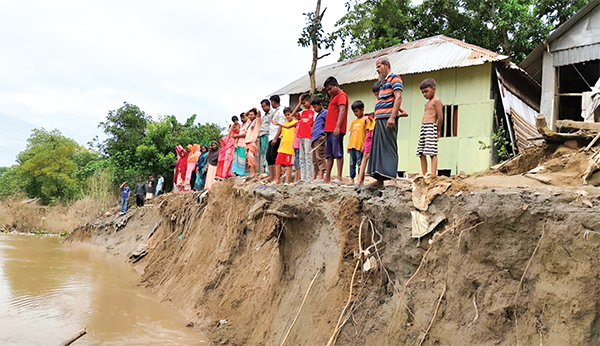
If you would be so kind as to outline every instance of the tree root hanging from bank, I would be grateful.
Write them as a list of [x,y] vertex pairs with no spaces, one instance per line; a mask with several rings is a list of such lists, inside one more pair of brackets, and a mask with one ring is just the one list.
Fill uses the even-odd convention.
[[298,311],[284,338],[279,346],[283,346],[287,340],[294,326],[297,321],[306,301],[307,298],[318,275],[321,271],[321,269],[319,269],[316,273],[311,282],[309,286]]
[[545,228],[546,224],[545,222],[542,228],[542,232],[537,244],[528,262],[519,282],[513,303],[513,310],[515,321],[515,325],[516,345],[519,346],[518,322],[517,319],[517,302],[520,292],[523,281],[527,272],[540,245],[545,233]]
[[[341,313],[333,333],[328,341],[327,346],[332,346],[336,343],[338,335],[346,323],[352,316],[356,308],[363,303],[356,305],[356,301],[352,299],[355,278],[359,267],[362,267],[366,258],[366,261],[374,248],[374,253],[377,257],[378,267],[383,269],[386,273],[390,282],[392,282],[388,272],[383,265],[377,245],[383,241],[383,236],[375,228],[371,220],[364,216],[359,227],[358,242],[358,252],[355,253],[358,258],[355,265],[350,284],[348,300]],[[367,220],[371,229],[371,244],[364,250],[362,246],[362,240],[363,226]],[[363,278],[361,287],[356,296],[360,296],[361,292],[369,278],[370,272],[366,279]],[[375,235],[379,236],[379,240],[375,240]]]
[[442,292],[439,298],[436,306],[431,320],[419,344],[419,346],[421,346],[427,337],[436,317],[443,298],[446,292],[447,286],[446,282],[445,284],[444,282],[444,287]]
[[347,321],[347,317],[342,325],[342,320],[347,309],[350,305],[352,301],[352,297],[355,275],[361,262],[359,258],[356,263],[352,276],[351,280],[348,300],[342,311],[340,315],[333,334],[328,341],[327,346],[332,346],[335,342],[337,336],[343,325]]

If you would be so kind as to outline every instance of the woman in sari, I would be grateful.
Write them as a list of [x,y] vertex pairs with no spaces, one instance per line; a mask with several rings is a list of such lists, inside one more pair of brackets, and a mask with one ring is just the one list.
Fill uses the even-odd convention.
[[219,154],[219,147],[216,141],[213,141],[211,144],[207,157],[208,157],[207,162],[208,160],[207,171],[205,189],[210,190],[214,184],[218,162]]
[[179,144],[175,149],[177,153],[178,158],[175,169],[174,176],[174,192],[184,191],[185,184],[185,180],[187,168],[187,164],[188,152]]
[[201,147],[201,154],[198,159],[196,167],[196,178],[194,186],[194,190],[200,191],[204,190],[205,180],[206,182],[206,177],[207,171],[206,173],[208,154],[208,147],[205,145]]
[[230,128],[230,132],[228,136],[221,138],[221,148],[219,151],[219,162],[217,168],[216,176],[219,178],[224,179],[235,176],[232,172],[232,165],[234,154],[236,139],[233,137],[239,134],[239,124],[233,124]]
[[259,135],[259,131],[262,124],[262,118],[260,112],[255,108],[254,108],[247,112],[249,119],[249,125],[245,139],[245,143],[247,148],[246,165],[249,169],[249,176],[256,177],[260,163],[260,144],[258,141]]
[[233,136],[236,140],[234,155],[232,166],[232,171],[234,175],[241,176],[246,176],[246,150],[245,141],[246,133],[250,123],[246,114],[242,114],[241,119],[243,123],[240,128],[239,134]]
[[197,144],[189,144],[188,148],[190,152],[187,162],[187,166],[185,186],[185,190],[192,190],[196,179],[195,170],[200,153],[200,146]]

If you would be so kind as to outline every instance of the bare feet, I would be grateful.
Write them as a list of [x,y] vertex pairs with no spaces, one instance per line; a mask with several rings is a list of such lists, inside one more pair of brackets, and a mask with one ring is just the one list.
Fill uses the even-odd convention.
[[382,180],[378,180],[374,182],[366,186],[376,188],[383,188],[384,186],[384,182]]

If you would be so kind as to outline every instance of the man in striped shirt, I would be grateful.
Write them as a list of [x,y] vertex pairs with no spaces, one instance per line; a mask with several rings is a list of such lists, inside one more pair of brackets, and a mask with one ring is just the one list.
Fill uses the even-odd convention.
[[377,180],[372,186],[379,187],[383,187],[386,180],[396,179],[397,173],[398,162],[397,139],[397,118],[409,115],[401,108],[403,84],[402,80],[398,75],[391,73],[391,65],[387,57],[381,57],[376,62],[376,67],[381,85],[377,102],[375,108],[375,114],[376,122],[373,137],[367,173]]

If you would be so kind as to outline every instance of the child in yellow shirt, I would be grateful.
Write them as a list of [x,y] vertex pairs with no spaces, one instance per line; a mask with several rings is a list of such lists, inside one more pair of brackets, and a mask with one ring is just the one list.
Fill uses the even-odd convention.
[[363,159],[363,147],[365,142],[366,130],[364,114],[364,104],[361,100],[353,101],[351,108],[356,117],[356,119],[350,124],[350,134],[348,144],[348,152],[350,156],[350,176],[352,180],[353,185],[355,176],[356,178],[357,166],[360,171],[362,157]]
[[282,133],[281,142],[278,150],[278,154],[276,160],[276,165],[275,180],[276,184],[281,184],[281,175],[282,167],[286,167],[286,178],[285,184],[290,184],[291,180],[292,170],[294,158],[294,153],[293,144],[295,137],[297,122],[292,115],[292,110],[290,107],[286,107],[283,112],[287,121],[283,124],[279,123],[273,118],[272,123],[281,127]]

